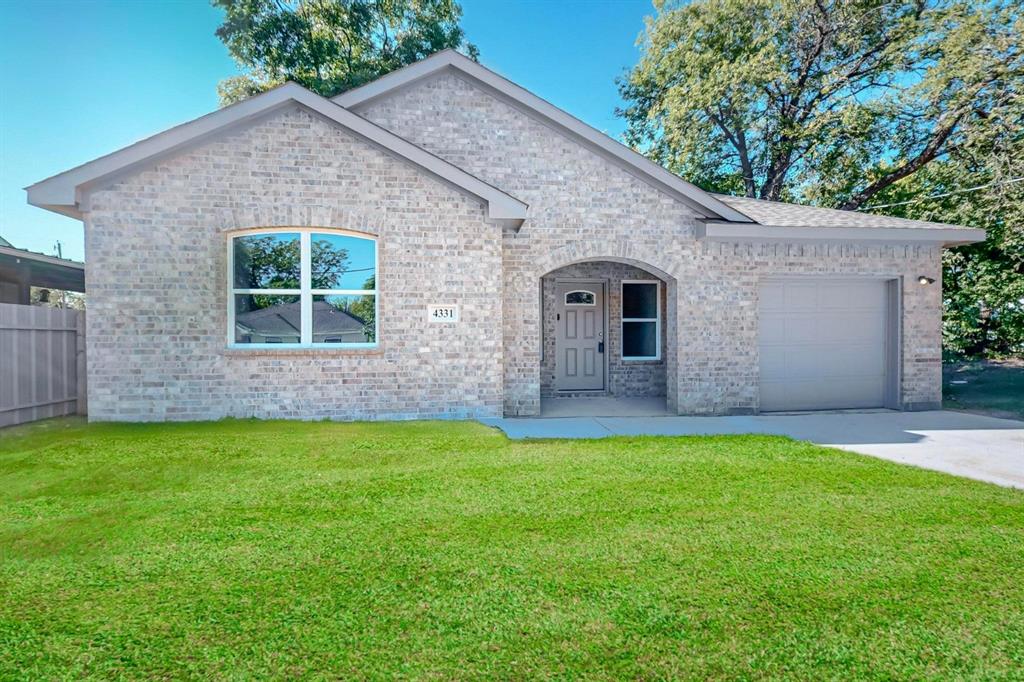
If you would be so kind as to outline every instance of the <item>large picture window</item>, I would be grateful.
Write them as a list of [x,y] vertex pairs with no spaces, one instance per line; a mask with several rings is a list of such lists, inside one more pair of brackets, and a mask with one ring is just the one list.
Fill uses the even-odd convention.
[[622,316],[621,328],[622,360],[660,360],[660,282],[645,280],[623,280],[621,292]]
[[312,229],[280,229],[244,233],[229,238],[229,345],[243,347],[375,347],[378,341],[377,318],[377,262],[376,239],[341,232]]

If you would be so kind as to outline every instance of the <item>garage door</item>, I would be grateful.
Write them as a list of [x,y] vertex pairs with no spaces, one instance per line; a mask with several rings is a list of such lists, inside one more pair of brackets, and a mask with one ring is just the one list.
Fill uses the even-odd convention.
[[813,410],[882,407],[886,402],[887,385],[888,285],[882,280],[794,279],[768,280],[762,284],[760,298],[760,410],[765,411]]

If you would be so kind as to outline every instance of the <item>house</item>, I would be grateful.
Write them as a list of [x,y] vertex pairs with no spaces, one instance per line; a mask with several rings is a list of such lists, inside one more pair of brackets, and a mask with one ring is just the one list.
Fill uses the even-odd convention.
[[84,293],[84,264],[71,260],[47,255],[13,247],[10,242],[0,237],[0,303],[8,303],[26,305],[31,304],[31,287],[37,287]]
[[598,396],[663,396],[669,411],[682,414],[746,414],[767,411],[848,408],[933,409],[941,404],[941,254],[943,247],[983,240],[982,230],[712,194],[696,187],[485,67],[448,50],[329,100],[289,83],[30,186],[28,202],[84,221],[87,253],[89,410],[93,420],[209,419],[229,416],[360,419],[489,417],[539,414],[542,398]]

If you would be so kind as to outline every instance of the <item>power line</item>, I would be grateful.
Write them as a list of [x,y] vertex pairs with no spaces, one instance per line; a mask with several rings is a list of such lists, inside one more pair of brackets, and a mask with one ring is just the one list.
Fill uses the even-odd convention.
[[1017,182],[1024,181],[1024,177],[1018,177],[1007,180],[983,184],[974,187],[926,196],[904,201],[878,205],[867,206],[856,209],[858,211],[863,211],[905,205],[937,198],[941,198],[953,195],[973,192],[982,189],[1004,185],[1012,184]]

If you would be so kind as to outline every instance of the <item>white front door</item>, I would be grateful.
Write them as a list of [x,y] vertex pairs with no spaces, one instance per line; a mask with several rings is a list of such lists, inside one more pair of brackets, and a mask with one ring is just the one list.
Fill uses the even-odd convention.
[[556,373],[555,386],[557,390],[603,390],[605,381],[604,282],[559,282],[556,287]]

